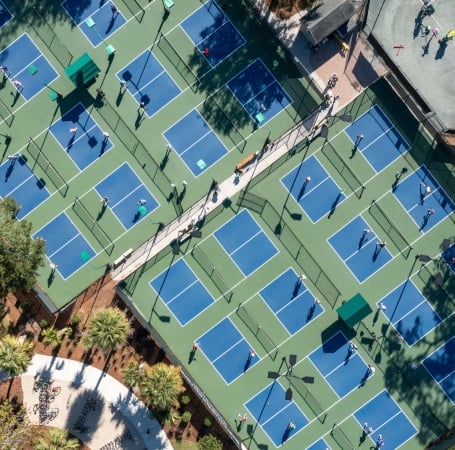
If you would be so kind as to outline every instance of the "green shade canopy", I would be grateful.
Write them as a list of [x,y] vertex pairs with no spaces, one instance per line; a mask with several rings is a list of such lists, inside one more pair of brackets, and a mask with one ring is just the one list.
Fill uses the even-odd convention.
[[66,74],[74,84],[77,87],[81,87],[95,78],[99,74],[100,70],[87,53],[85,53],[73,63],[64,70]]
[[346,302],[340,307],[337,310],[338,315],[345,323],[347,327],[352,328],[359,322],[371,313],[372,309],[362,295],[358,293]]

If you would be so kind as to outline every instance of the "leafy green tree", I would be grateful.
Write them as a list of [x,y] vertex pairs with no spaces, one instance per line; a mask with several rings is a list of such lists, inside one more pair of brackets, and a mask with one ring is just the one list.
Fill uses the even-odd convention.
[[178,399],[180,394],[185,391],[183,380],[180,371],[179,367],[174,366],[163,363],[158,363],[150,367],[145,367],[140,386],[141,391],[147,402],[155,409],[164,411],[169,410],[174,406],[178,405]]
[[4,296],[9,292],[14,292],[20,289],[27,290],[31,290],[36,282],[39,268],[44,266],[45,241],[42,239],[33,239],[31,235],[32,224],[26,220],[17,220],[17,215],[20,209],[20,207],[13,198],[8,197],[0,200],[0,296]]
[[222,442],[217,438],[211,434],[208,434],[204,436],[198,441],[198,446],[199,450],[222,450],[223,446]]
[[15,450],[19,448],[23,448],[25,444],[30,442],[31,430],[29,425],[27,412],[24,406],[19,407],[17,411],[9,400],[5,400],[0,403],[0,433],[1,439],[0,448],[3,450]]
[[78,440],[73,438],[69,438],[67,430],[58,429],[54,428],[48,431],[46,436],[38,438],[34,443],[34,450],[78,450],[80,447]]
[[87,348],[91,349],[96,346],[102,350],[106,355],[115,350],[126,341],[130,327],[128,320],[123,312],[117,308],[107,308],[105,309],[101,309],[96,312],[89,323],[86,337],[84,338],[83,343]]
[[123,377],[124,384],[130,388],[134,388],[140,384],[141,376],[141,369],[138,363],[134,360],[130,360],[126,368],[121,370],[121,373]]
[[10,377],[16,377],[26,371],[32,357],[33,351],[33,343],[29,340],[10,335],[5,335],[0,341],[0,369],[5,370]]

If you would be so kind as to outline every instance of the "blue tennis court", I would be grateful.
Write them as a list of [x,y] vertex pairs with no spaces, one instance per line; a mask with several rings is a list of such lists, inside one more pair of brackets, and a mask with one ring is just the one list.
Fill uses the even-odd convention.
[[365,423],[372,427],[373,431],[369,436],[373,445],[377,440],[380,434],[384,442],[384,448],[391,449],[397,449],[406,442],[418,433],[417,429],[402,410],[387,390],[383,390],[354,413],[355,418],[363,429]]
[[271,310],[287,330],[290,335],[297,333],[311,321],[324,311],[320,303],[315,302],[316,299],[293,269],[288,269],[264,288],[260,291],[260,295]]
[[443,259],[447,264],[450,270],[451,269],[455,274],[455,244],[452,244],[449,248],[442,253],[442,257]]
[[[297,203],[301,206],[304,211],[313,223],[318,221],[336,208],[346,197],[341,189],[333,180],[316,157],[312,155],[298,166],[282,178],[281,181]],[[308,176],[311,180],[307,181]]]
[[[103,136],[103,131],[80,102],[50,126],[50,132],[60,145],[67,153],[79,169],[83,170],[103,155],[113,147],[111,140]],[[77,128],[76,134],[69,131],[73,128]]]
[[441,346],[422,362],[424,366],[453,404],[455,404],[455,336],[453,338]]
[[46,242],[46,255],[51,262],[58,265],[57,270],[65,280],[72,275],[96,255],[96,253],[68,216],[63,212],[34,234],[33,238],[43,238]]
[[[246,408],[277,447],[293,437],[308,424],[308,420],[304,414],[293,400],[291,401],[285,399],[285,390],[279,381],[275,381],[257,394],[245,404]],[[295,423],[295,429],[289,429],[289,422]]]
[[442,321],[436,312],[411,280],[407,280],[376,303],[378,304],[382,303],[386,308],[381,310],[410,347],[439,325]]
[[196,178],[199,175],[214,164],[228,152],[227,149],[198,111],[194,109],[162,134],[165,138],[191,171]]
[[368,372],[368,367],[359,354],[351,348],[349,342],[342,332],[338,332],[326,341],[318,348],[309,355],[309,358],[337,395],[341,398],[360,386],[371,376]]
[[176,262],[168,269],[149,282],[150,285],[160,297],[176,318],[181,325],[185,325],[213,303],[214,299],[202,283],[183,259],[181,259]]
[[0,167],[0,198],[13,197],[20,207],[17,217],[20,220],[47,199],[50,195],[43,180],[39,179],[27,165],[25,157],[20,155],[15,155],[17,159],[6,160]]
[[358,152],[361,152],[376,172],[380,172],[403,154],[409,149],[409,145],[387,116],[378,105],[374,105],[371,109],[353,122],[353,123],[344,130],[354,144],[357,140],[357,136],[364,135],[363,139],[357,145]]
[[324,439],[321,439],[309,446],[307,450],[330,450],[330,448],[329,446]]
[[143,103],[145,106],[145,113],[149,118],[174,99],[181,91],[178,86],[165,69],[150,50],[146,50],[132,61],[125,67],[116,74],[119,80],[127,83],[129,93],[133,96],[134,100],[139,104]]
[[[236,327],[229,318],[225,318],[208,331],[197,340],[201,350],[212,364],[227,384],[231,383],[259,361],[261,361],[254,349]],[[250,351],[254,351],[252,355]]]
[[226,59],[238,49],[245,44],[245,39],[222,11],[215,1],[209,0],[186,19],[180,25],[199,51],[212,67],[216,66]]
[[18,88],[17,92],[24,97],[25,100],[29,100],[43,90],[46,86],[54,81],[58,76],[57,72],[28,35],[24,33],[4,49],[0,53],[0,64],[6,67],[5,71],[10,79],[21,83],[21,87]]
[[248,276],[263,265],[274,256],[278,253],[277,249],[260,227],[248,211],[244,209],[215,232],[214,236],[239,268],[244,275]]
[[[397,199],[423,233],[430,230],[449,215],[455,211],[455,205],[439,184],[434,178],[425,166],[421,166],[414,172],[410,174],[402,181],[397,185],[393,191]],[[434,210],[433,214],[428,214],[429,210]],[[425,192],[428,185],[430,193]]]
[[62,5],[66,12],[81,30],[94,47],[98,46],[102,42],[110,36],[122,26],[126,23],[126,19],[121,13],[113,1],[90,0],[86,2],[80,2],[80,0],[65,0]]
[[392,256],[387,247],[380,247],[378,244],[381,240],[371,227],[361,215],[359,215],[329,238],[328,241],[338,255],[361,284],[391,260]]
[[6,25],[13,17],[12,13],[9,10],[6,6],[1,0],[0,2],[0,28]]
[[293,102],[288,95],[261,59],[257,59],[229,81],[227,85],[232,92],[257,125],[262,126]]
[[108,197],[108,206],[123,226],[127,230],[158,208],[159,204],[151,193],[128,164],[124,163],[94,187],[101,198]]

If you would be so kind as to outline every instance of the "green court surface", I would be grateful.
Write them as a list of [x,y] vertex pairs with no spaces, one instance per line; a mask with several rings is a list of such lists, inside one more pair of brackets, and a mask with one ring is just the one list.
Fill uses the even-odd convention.
[[[60,76],[27,103],[21,96],[13,102],[13,90],[10,80],[4,80],[0,94],[0,111],[4,119],[0,132],[12,136],[11,144],[2,154],[2,164],[8,155],[17,152],[24,154],[32,169],[52,195],[46,201],[32,209],[26,218],[32,222],[34,232],[39,231],[62,212],[66,213],[95,253],[89,261],[81,261],[81,255],[86,253],[84,248],[77,248],[73,254],[75,272],[63,278],[58,269],[53,279],[48,263],[43,269],[38,281],[48,293],[57,310],[62,308],[92,282],[104,274],[107,267],[128,249],[139,247],[155,230],[158,222],[169,223],[183,210],[205,195],[214,179],[220,180],[229,176],[238,161],[269,139],[275,139],[316,107],[317,97],[309,79],[301,76],[282,49],[272,40],[266,28],[256,21],[247,7],[226,13],[246,43],[208,73],[209,67],[179,24],[203,4],[196,0],[181,2],[172,8],[171,14],[165,16],[162,2],[138,0],[134,2],[115,2],[127,22],[95,49],[57,1],[45,1],[37,9],[32,1],[6,3],[15,18],[2,28],[1,45],[4,49],[19,36],[26,32]],[[257,58],[261,59],[292,99],[292,104],[275,116],[264,126],[259,128],[225,86],[226,82]],[[166,159],[166,142],[162,133],[194,109],[203,116],[227,150],[223,158],[195,177],[181,158],[174,152]],[[101,208],[100,198],[94,187],[124,162],[128,164],[160,206],[126,231],[114,217],[110,206],[97,221]],[[132,97],[133,84],[127,91],[120,90],[118,74],[133,60],[147,49],[151,50],[163,68],[175,82],[181,92],[150,118],[139,115],[137,99]],[[82,103],[100,131],[109,133],[113,147],[103,154],[93,156],[94,161],[81,172],[72,160],[72,153],[86,149],[76,145],[84,124],[62,124],[60,142],[70,141],[69,129],[75,125],[79,128],[74,147],[67,152],[55,139],[48,128],[78,103]],[[98,77],[88,88],[77,88],[64,72],[67,67],[86,52],[101,71]],[[187,193],[179,206],[169,197],[172,192],[171,183],[176,183],[180,192],[183,179],[188,182]],[[78,13],[83,14],[90,1],[78,6],[73,2]],[[105,48],[110,44],[117,50],[110,56]],[[103,99],[95,98],[100,87],[106,95]],[[31,81],[40,84],[40,70]],[[76,196],[82,205],[73,206]],[[30,149],[29,138],[37,145]],[[274,60],[279,61],[279,67],[273,68]],[[140,70],[132,76],[141,76]]]
[[[202,229],[204,237],[184,243],[181,256],[175,256],[169,247],[121,283],[119,292],[144,323],[150,324],[152,332],[203,391],[243,443],[251,448],[276,448],[275,443],[244,407],[250,400],[273,381],[267,377],[270,371],[280,372],[279,381],[284,390],[291,386],[294,401],[309,421],[306,425],[282,444],[283,448],[295,449],[308,448],[322,437],[330,448],[369,448],[375,444],[369,437],[362,436],[362,425],[352,415],[384,388],[390,393],[418,433],[399,446],[404,449],[425,448],[426,444],[454,424],[453,405],[420,363],[453,335],[453,298],[454,276],[439,259],[443,238],[453,239],[453,213],[426,234],[421,233],[395,199],[391,189],[397,172],[405,165],[411,172],[424,163],[433,170],[433,174],[453,200],[454,191],[450,191],[453,173],[434,158],[438,150],[384,81],[379,81],[346,108],[357,120],[374,104],[379,105],[411,147],[377,175],[361,154],[357,153],[351,159],[353,146],[344,130],[347,123],[332,119],[328,144],[319,137],[309,145],[303,141],[291,156],[286,155],[267,172],[267,177],[261,175],[250,184],[248,192],[243,192],[221,205],[208,215]],[[375,376],[339,399],[309,359],[310,354],[339,330],[358,347],[358,353],[365,363],[376,367]],[[392,259],[362,283],[358,282],[327,242],[330,237],[360,213],[380,239],[386,240]],[[303,161],[308,161],[311,156],[316,157],[348,198],[314,224],[287,192],[280,180]],[[306,275],[305,285],[314,296],[318,296],[325,311],[291,336],[258,292],[290,268]],[[279,253],[246,278],[213,234],[246,208],[278,249]],[[406,344],[375,304],[406,280],[421,292],[442,321],[411,346]],[[166,282],[162,286],[161,296],[148,284],[161,274],[167,273],[182,258],[216,300],[182,327],[177,320],[172,307],[167,306]],[[221,375],[225,369],[213,366],[210,347],[204,354],[204,335],[228,317],[261,359],[228,384]],[[359,292],[374,310],[351,330],[337,318],[336,309]],[[285,363],[291,353],[298,357],[291,375],[316,377],[313,385],[286,376]],[[249,414],[247,426],[237,431],[238,414]],[[191,358],[191,342],[202,339],[201,349]],[[438,270],[444,273],[444,284],[441,288],[433,280]],[[418,257],[422,254],[432,255],[434,261],[424,264]],[[418,330],[420,326],[418,317],[408,325]],[[326,149],[327,144],[336,149],[337,157]],[[189,293],[187,309],[193,308],[193,299]],[[262,253],[260,246],[253,252]],[[376,440],[378,431],[371,436]]]
[[[280,445],[287,450],[308,448],[322,437],[330,448],[369,448],[374,442],[362,436],[362,428],[352,414],[386,388],[418,432],[399,448],[419,449],[454,425],[453,405],[420,362],[453,335],[454,276],[440,260],[443,239],[454,240],[454,213],[426,232],[420,231],[392,192],[395,175],[405,165],[410,175],[424,164],[454,202],[453,171],[442,162],[442,153],[384,81],[380,80],[344,110],[357,119],[378,104],[411,148],[377,173],[359,151],[353,151],[353,144],[345,130],[348,124],[331,117],[328,143],[317,137],[310,145],[305,140],[249,184],[247,191],[225,200],[205,218],[201,239],[187,241],[181,248],[182,255],[173,255],[170,246],[122,282],[118,289],[131,308],[217,409],[237,439],[252,449],[273,449],[277,445],[249,413],[246,425],[237,431],[235,422],[253,397],[272,383],[268,372],[280,372],[278,382],[284,390],[292,388],[295,405],[309,422]],[[64,279],[59,272],[52,278],[47,264],[38,280],[59,310],[102,275],[126,250],[138,247],[156,232],[158,222],[169,223],[183,210],[207,195],[213,180],[220,182],[232,176],[236,164],[250,154],[262,149],[265,141],[273,141],[317,108],[319,99],[308,78],[302,76],[244,1],[225,12],[246,43],[212,69],[179,24],[204,3],[198,0],[175,1],[170,13],[165,15],[162,1],[115,2],[127,22],[95,49],[57,1],[44,1],[38,13],[32,1],[5,1],[15,18],[2,28],[1,45],[3,49],[26,31],[61,76],[27,103],[20,96],[14,103],[9,79],[0,88],[1,133],[12,135],[12,143],[3,151],[2,165],[10,154],[20,152],[50,192],[50,197],[26,216],[36,233],[64,211],[97,255],[87,261],[83,247],[70,256],[83,261],[79,269]],[[376,366],[375,376],[340,398],[309,359],[309,355],[339,330],[357,345],[362,362]],[[442,320],[411,347],[396,337],[396,331],[375,304],[407,279],[413,282]],[[164,132],[195,109],[203,117],[227,150],[227,154],[196,177],[176,151],[167,155]],[[120,87],[118,73],[149,48],[181,92],[149,118],[138,110],[138,100]],[[392,259],[360,283],[327,240],[360,214],[387,247]],[[263,125],[257,124],[226,84],[259,58],[293,102]],[[81,171],[58,142],[48,128],[81,102],[101,131],[108,132],[113,146]],[[306,274],[305,287],[321,301],[320,310],[292,335],[258,293],[287,270]],[[192,343],[228,317],[257,355],[250,366],[227,384],[208,357],[204,346],[190,359]],[[125,162],[160,206],[126,229],[113,203],[101,214],[100,194],[94,189]],[[337,188],[343,190],[344,198],[314,222],[283,184],[284,177],[314,156]],[[229,256],[214,233],[246,209],[261,230],[262,242],[243,258],[264,252],[264,241],[278,252],[245,277],[233,254]],[[193,306],[175,310],[165,305],[175,298],[150,286],[176,262],[185,268],[205,297],[215,300],[206,307],[198,306],[198,297],[190,297]],[[95,83],[87,88],[76,88],[63,72],[67,65],[87,52],[101,71]],[[336,308],[359,292],[374,311],[351,331],[338,320]],[[293,375],[314,377],[314,385],[297,382],[283,370],[290,354],[297,355]],[[179,205],[172,196],[172,182],[181,193],[183,179],[189,184]],[[115,194],[124,187],[121,179],[111,185]],[[443,286],[434,283],[436,274],[443,274]],[[105,46],[112,45],[116,52],[108,55]],[[423,262],[416,256],[429,254],[429,261]],[[106,97],[96,98],[100,87]],[[318,198],[321,204],[329,200],[322,195]],[[126,202],[134,207],[138,197]],[[188,310],[199,311],[188,319]],[[41,151],[30,146],[29,137]]]

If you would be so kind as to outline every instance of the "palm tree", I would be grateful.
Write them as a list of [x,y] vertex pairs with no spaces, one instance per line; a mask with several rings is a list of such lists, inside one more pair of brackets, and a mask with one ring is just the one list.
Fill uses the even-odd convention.
[[100,348],[105,355],[109,355],[112,351],[116,349],[126,341],[130,327],[128,320],[123,312],[117,308],[108,308],[97,311],[90,321],[87,334],[82,343],[88,348],[91,349],[96,346]]
[[178,405],[178,398],[181,393],[185,391],[183,380],[180,373],[180,368],[175,366],[169,365],[162,363],[158,363],[150,367],[146,367],[141,378],[141,391],[148,403],[155,409],[163,411],[168,410],[173,406]]
[[22,337],[17,337],[7,334],[0,341],[0,370],[4,370],[11,378],[10,384],[8,389],[7,398],[9,394],[14,377],[18,376],[25,372],[31,361],[34,346],[32,342]]
[[125,385],[132,389],[139,385],[141,378],[141,368],[137,362],[132,359],[128,363],[127,367],[121,370],[121,374],[122,374]]
[[46,437],[40,437],[34,442],[35,450],[78,450],[80,447],[78,440],[73,438],[69,438],[67,431],[65,430],[53,428],[49,430]]

